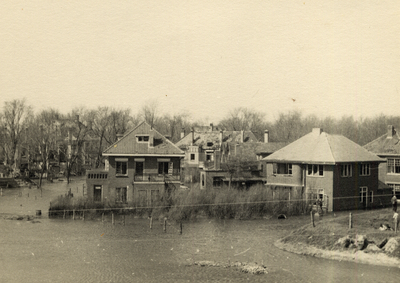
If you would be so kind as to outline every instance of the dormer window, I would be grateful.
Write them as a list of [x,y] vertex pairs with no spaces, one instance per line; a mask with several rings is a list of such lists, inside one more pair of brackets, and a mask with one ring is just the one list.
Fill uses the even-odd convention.
[[147,135],[137,135],[136,138],[137,138],[137,142],[148,142],[149,140],[149,136]]
[[213,142],[207,142],[207,147],[212,147],[213,146]]

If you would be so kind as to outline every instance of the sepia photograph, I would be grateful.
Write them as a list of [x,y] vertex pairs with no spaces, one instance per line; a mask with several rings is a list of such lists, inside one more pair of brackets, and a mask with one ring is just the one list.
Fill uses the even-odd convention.
[[92,1],[37,1],[18,0],[0,2],[0,283],[45,282],[311,282],[398,282],[400,273],[400,237],[397,207],[400,202],[400,123],[400,4],[395,1],[238,0]]

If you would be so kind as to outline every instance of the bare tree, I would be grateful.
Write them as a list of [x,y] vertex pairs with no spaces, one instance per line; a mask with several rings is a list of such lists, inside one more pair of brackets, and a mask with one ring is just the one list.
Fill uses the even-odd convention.
[[32,113],[31,107],[26,104],[25,99],[20,100],[16,99],[5,103],[3,109],[4,135],[5,150],[6,160],[13,168],[14,172],[18,172],[19,160],[19,155],[18,148],[21,142],[21,136],[27,119]]
[[142,119],[144,120],[153,127],[157,121],[158,117],[158,112],[159,104],[157,100],[148,100],[142,107],[139,114]]
[[246,177],[246,174],[257,168],[258,164],[256,160],[252,157],[253,155],[249,152],[248,152],[242,150],[236,154],[230,155],[226,162],[221,164],[221,168],[229,174],[229,189],[231,189],[233,177],[234,178]]
[[253,132],[259,140],[263,137],[264,130],[267,129],[267,125],[265,121],[265,114],[254,110],[243,107],[238,107],[229,112],[228,116],[220,121],[219,126],[227,130],[236,131],[245,130]]
[[64,126],[67,137],[63,141],[63,145],[61,148],[62,152],[65,157],[66,165],[66,173],[67,183],[69,183],[71,174],[74,168],[79,174],[82,169],[82,161],[85,153],[84,150],[85,143],[90,136],[92,126],[89,118],[88,120],[88,112],[84,109],[74,109],[67,117],[64,121]]
[[39,169],[39,182],[38,187],[41,187],[44,174],[49,178],[51,174],[50,170],[51,168],[50,161],[58,160],[58,133],[60,125],[59,119],[60,115],[58,111],[53,109],[43,111],[37,115],[34,120],[29,126],[29,136],[26,137],[24,146],[28,148],[28,156],[35,155],[36,162]]

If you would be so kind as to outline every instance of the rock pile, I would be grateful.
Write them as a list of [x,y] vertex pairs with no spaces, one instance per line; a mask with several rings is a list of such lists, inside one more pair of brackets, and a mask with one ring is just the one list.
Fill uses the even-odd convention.
[[340,238],[334,245],[339,247],[347,249],[351,249],[362,250],[366,252],[381,252],[392,253],[399,248],[400,237],[396,237],[388,239],[383,240],[380,244],[376,244],[376,243],[372,241],[368,241],[365,235],[358,235],[357,234],[355,238],[351,238],[348,234],[347,236]]

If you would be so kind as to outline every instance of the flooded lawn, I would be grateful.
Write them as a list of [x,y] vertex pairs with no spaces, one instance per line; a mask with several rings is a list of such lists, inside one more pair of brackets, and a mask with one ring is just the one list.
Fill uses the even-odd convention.
[[[33,212],[37,209],[43,209],[44,215],[34,221],[0,219],[1,243],[0,264],[2,268],[0,275],[0,282],[319,282],[396,282],[400,269],[333,261],[297,255],[282,251],[274,247],[274,241],[288,234],[293,229],[308,222],[310,217],[292,217],[285,220],[271,219],[263,219],[250,221],[203,219],[192,222],[183,222],[183,234],[180,236],[178,223],[168,223],[166,232],[163,231],[163,222],[154,220],[153,229],[149,229],[149,220],[126,216],[124,226],[120,215],[115,217],[116,225],[111,225],[111,217],[107,216],[104,223],[99,219],[89,220],[75,219],[47,219],[43,198],[67,192],[68,188],[64,183],[65,187],[45,188],[41,200],[31,198],[33,191],[40,191],[32,188],[28,201],[26,195],[27,189],[19,189],[25,194],[25,198],[4,193],[0,201],[0,213],[4,215]],[[256,275],[241,272],[235,268],[213,267],[203,267],[192,264],[199,261],[211,261],[223,264],[235,262],[255,262],[267,266],[268,274]]]

